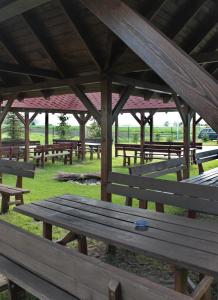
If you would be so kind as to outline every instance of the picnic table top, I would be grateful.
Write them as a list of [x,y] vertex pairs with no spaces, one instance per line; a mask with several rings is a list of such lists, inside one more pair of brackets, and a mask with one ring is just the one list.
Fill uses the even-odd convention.
[[[22,205],[15,208],[16,211],[49,224],[57,226],[76,233],[82,235],[100,240],[112,245],[118,246],[151,257],[156,258],[168,263],[181,267],[218,277],[218,227],[216,223],[210,221],[189,219],[185,217],[154,212],[141,209],[118,205],[96,200],[89,199],[74,195],[63,195],[57,197],[37,202],[27,205]],[[146,231],[140,231],[135,229],[134,222],[140,219],[146,219],[149,223],[149,229]]]
[[213,168],[213,169],[206,171],[203,173],[197,176],[188,178],[188,179],[183,180],[183,182],[196,184],[212,186],[218,186],[218,168]]

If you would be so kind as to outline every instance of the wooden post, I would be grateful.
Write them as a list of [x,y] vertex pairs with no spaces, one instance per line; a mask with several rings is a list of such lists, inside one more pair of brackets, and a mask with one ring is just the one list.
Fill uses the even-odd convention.
[[144,113],[141,113],[140,131],[140,143],[141,147],[139,148],[141,148],[140,153],[140,163],[143,164],[144,164],[144,150],[145,134],[145,117]]
[[[115,138],[114,142],[115,146],[118,142],[118,133],[119,135],[118,129],[119,131],[118,126],[119,126],[118,117],[117,118],[115,122]],[[118,151],[116,150],[116,146],[115,147],[115,157],[119,156],[118,155]]]
[[101,133],[102,137],[101,146],[102,155],[101,162],[101,200],[106,201],[111,201],[111,194],[108,194],[106,189],[108,181],[108,176],[112,169],[112,83],[110,79],[104,79],[101,83]]
[[153,114],[150,118],[150,123],[149,121],[150,127],[150,142],[153,142]]
[[25,112],[25,120],[24,124],[25,128],[25,146],[24,161],[29,161],[29,152],[30,140],[29,135],[30,137],[30,127],[29,116],[29,112]]
[[191,120],[190,113],[187,113],[185,123],[183,125],[183,129],[184,147],[184,156],[186,167],[184,171],[184,179],[189,178],[190,176],[190,122]]
[[45,112],[45,145],[48,145],[49,143],[49,113],[47,112]]
[[81,159],[84,160],[85,158],[85,129],[84,114],[81,114],[80,130],[80,134],[81,148]]
[[176,93],[175,95],[174,93],[173,97],[180,115],[183,122],[183,132],[184,152],[184,158],[186,166],[185,171],[184,169],[183,177],[184,179],[189,178],[190,174],[190,123],[193,116],[193,111],[188,105],[183,102],[181,98],[177,97]]
[[196,113],[194,113],[193,117],[192,121],[193,119],[192,130],[192,141],[194,147],[196,144]]

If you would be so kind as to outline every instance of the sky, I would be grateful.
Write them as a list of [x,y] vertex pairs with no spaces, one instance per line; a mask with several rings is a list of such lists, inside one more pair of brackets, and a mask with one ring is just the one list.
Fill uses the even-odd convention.
[[[169,122],[169,125],[173,125],[172,126],[176,123],[178,123],[178,124],[182,122],[180,116],[178,112],[166,112],[168,113],[162,112],[157,112],[154,116],[154,126],[164,126],[165,122]],[[138,124],[134,118],[129,114],[121,114],[123,115],[119,115],[119,125],[122,126],[138,126]],[[49,114],[49,124],[56,125],[58,124],[58,114]],[[36,117],[35,122],[38,125],[44,125],[44,118],[45,120],[44,114],[41,114]],[[68,124],[71,125],[78,125],[77,121],[75,119],[72,115],[68,115],[69,117]]]

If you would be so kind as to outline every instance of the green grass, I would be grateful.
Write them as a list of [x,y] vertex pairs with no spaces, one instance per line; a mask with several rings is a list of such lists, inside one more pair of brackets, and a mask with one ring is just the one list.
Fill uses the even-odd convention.
[[[95,159],[91,161],[87,159],[85,162],[80,162],[76,160],[73,161],[73,165],[63,165],[63,162],[57,162],[54,164],[47,162],[44,169],[37,168],[35,178],[33,179],[24,179],[24,187],[32,191],[31,193],[25,195],[25,203],[29,203],[33,201],[38,201],[63,194],[67,193],[80,195],[91,198],[100,199],[100,185],[82,185],[74,183],[64,182],[59,182],[54,179],[55,175],[60,171],[84,173],[89,172],[100,172],[100,160]],[[9,213],[0,217],[0,218],[12,223],[16,224],[24,229],[29,230],[37,234],[41,234],[41,224],[32,220],[32,219],[19,214],[10,209]],[[122,158],[113,158],[113,170],[117,172],[127,173],[128,171],[126,167],[122,167]],[[4,176],[4,183],[11,184],[15,183],[15,176]],[[205,163],[205,169],[208,169],[218,167],[218,161]],[[123,204],[124,202],[123,198],[116,196],[113,197],[113,202]],[[175,174],[171,174],[163,177],[164,179],[175,180],[176,178]],[[191,166],[191,176],[197,175],[197,170],[196,166]],[[172,213],[176,210],[172,209],[168,212]],[[137,201],[133,203],[137,206]]]
[[[35,179],[24,179],[24,187],[31,190],[30,194],[25,195],[25,204],[30,203],[33,201],[38,201],[63,194],[67,193],[80,195],[91,198],[100,199],[100,185],[80,185],[75,183],[63,182],[57,182],[54,178],[58,171],[85,173],[88,172],[100,172],[100,160],[95,159],[92,161],[88,160],[82,163],[77,160],[73,161],[73,165],[64,166],[62,162],[56,162],[55,164],[47,163],[44,169],[36,169]],[[25,229],[26,230],[38,235],[42,235],[42,226],[41,222],[37,222],[30,218],[17,213],[10,209],[8,214],[0,216],[0,218]],[[117,172],[127,173],[128,171],[126,167],[122,167],[122,158],[113,158],[113,170]],[[53,237],[57,239],[64,235],[65,231],[55,227]],[[218,161],[205,163],[205,170],[218,167]],[[4,183],[11,184],[15,184],[15,176],[4,176]],[[115,203],[124,204],[124,199],[118,196],[113,196],[113,202]],[[167,213],[180,213],[181,209],[172,208],[167,208]],[[192,165],[191,170],[191,175],[193,176],[198,174],[197,167]],[[176,176],[173,174],[162,177],[165,179],[172,180],[176,180]],[[7,300],[7,293],[4,295],[0,295],[0,300]],[[150,204],[149,209],[153,209],[154,205]],[[137,206],[138,202],[134,200],[134,206]]]

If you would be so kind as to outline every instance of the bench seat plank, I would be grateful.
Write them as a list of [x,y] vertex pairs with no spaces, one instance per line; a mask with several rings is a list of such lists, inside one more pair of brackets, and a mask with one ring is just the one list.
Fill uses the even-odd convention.
[[11,281],[20,286],[28,292],[41,300],[58,300],[62,299],[67,300],[77,300],[79,299],[67,293],[48,282],[44,280],[38,276],[24,268],[2,256],[0,256],[0,269],[3,274]]
[[[108,289],[111,281],[120,282],[122,293],[122,299],[127,300],[155,300],[159,299],[166,300],[192,300],[189,296],[184,295],[168,289],[151,282],[150,281],[101,262],[93,258],[81,254],[71,249],[69,249],[28,233],[10,224],[0,221],[0,230],[2,234],[0,236],[0,253],[4,256],[13,258],[13,261],[34,274],[40,274],[40,277],[54,285],[81,299],[92,300],[108,300]],[[46,255],[41,255],[41,253],[46,253]]]
[[20,194],[29,193],[30,191],[30,190],[19,188],[7,185],[1,184],[0,185],[0,193],[7,193],[11,195],[16,195]]

